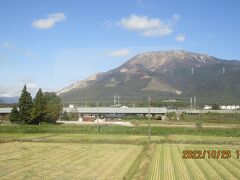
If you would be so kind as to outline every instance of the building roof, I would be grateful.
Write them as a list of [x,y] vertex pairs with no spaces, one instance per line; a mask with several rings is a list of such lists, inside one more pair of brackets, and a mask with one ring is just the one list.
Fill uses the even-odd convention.
[[3,114],[7,114],[11,113],[12,108],[0,108],[0,113]]
[[[80,107],[78,108],[65,108],[62,110],[69,112],[90,113],[89,114],[101,113],[104,114],[104,113],[111,114],[115,113],[126,114],[147,114],[148,112],[148,108],[146,107],[128,107],[124,108],[120,107],[113,108],[115,107]],[[166,108],[152,107],[150,109],[150,113],[153,114],[165,114],[167,113],[167,109]]]

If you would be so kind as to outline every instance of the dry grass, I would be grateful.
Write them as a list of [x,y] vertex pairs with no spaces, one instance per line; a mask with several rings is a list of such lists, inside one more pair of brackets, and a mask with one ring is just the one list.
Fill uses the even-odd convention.
[[[167,144],[163,145],[157,145],[150,168],[148,179],[154,179],[152,180],[161,179],[181,179],[185,180],[198,179],[240,179],[240,172],[239,170],[240,166],[239,159],[236,159],[235,151],[240,148],[240,146],[222,145],[211,145],[213,146],[205,145],[182,145],[180,144],[176,145],[172,145]],[[197,149],[201,150],[208,149],[219,149],[223,150],[230,149],[232,152],[232,157],[229,159],[208,159],[206,156],[205,159],[182,159],[182,149]]]
[[[186,180],[197,179],[240,179],[240,161],[236,157],[235,151],[240,148],[239,141],[239,137],[192,136],[188,135],[153,136],[151,139],[154,143],[149,146],[145,144],[148,137],[140,135],[113,135],[101,134],[97,135],[93,134],[5,134],[1,133],[0,140],[6,143],[0,143],[0,179],[92,179],[122,179],[126,176],[126,179],[182,179]],[[228,159],[197,159],[182,159],[182,151],[186,149],[197,150],[219,149],[224,150],[228,149],[232,150],[232,158]],[[173,144],[157,144],[162,142],[175,143]],[[193,143],[200,143],[198,144],[187,144],[188,142]],[[216,145],[224,142],[224,145]]]
[[92,144],[64,143],[45,143],[23,142],[12,142],[10,143],[4,143],[0,144],[0,179],[97,179],[122,179],[138,155],[143,147],[134,145],[104,144]]

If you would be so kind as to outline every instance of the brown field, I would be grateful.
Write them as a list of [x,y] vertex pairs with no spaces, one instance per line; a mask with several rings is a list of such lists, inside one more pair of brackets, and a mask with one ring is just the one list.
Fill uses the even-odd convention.
[[12,142],[8,143],[0,143],[0,179],[73,179],[97,179],[119,179],[123,178],[132,164],[133,162],[141,151],[142,147],[141,146],[131,145],[105,144],[89,144],[67,143],[45,143],[23,142]]
[[[85,179],[143,179],[207,179],[240,179],[240,162],[235,153],[236,150],[240,150],[239,137],[231,137],[192,136],[188,135],[152,136],[152,143],[149,147],[146,143],[148,137],[139,135],[118,135],[74,134],[0,134],[0,165],[0,179]],[[182,151],[187,149],[206,150],[212,149],[231,150],[233,156],[229,159],[209,159],[206,157],[203,159],[182,159]],[[174,144],[164,143],[165,141],[171,142]],[[198,144],[187,144],[190,142]]]
[[[165,144],[163,145],[157,145],[155,151],[150,167],[148,178],[152,180],[161,179],[171,180],[176,179],[188,180],[195,179],[206,179],[204,180],[213,179],[227,179],[236,180],[240,178],[240,170],[239,172],[240,164],[240,159],[237,159],[235,152],[238,149],[240,149],[240,146],[224,145],[191,145],[177,144],[179,145],[171,144]],[[218,150],[218,149],[223,150],[231,150],[232,154],[230,159],[209,159],[206,155],[204,159],[182,159],[182,150],[195,150],[207,150],[211,149]]]

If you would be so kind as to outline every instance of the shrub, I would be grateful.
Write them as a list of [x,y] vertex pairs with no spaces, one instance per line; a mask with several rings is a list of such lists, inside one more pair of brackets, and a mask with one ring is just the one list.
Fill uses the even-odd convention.
[[201,122],[200,120],[196,122],[196,128],[202,128],[202,120]]

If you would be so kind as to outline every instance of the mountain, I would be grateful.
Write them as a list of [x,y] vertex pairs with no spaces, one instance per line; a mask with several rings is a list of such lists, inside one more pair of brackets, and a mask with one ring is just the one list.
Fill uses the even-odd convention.
[[5,104],[5,103],[1,98],[0,100],[0,104]]
[[179,50],[174,51],[157,51],[140,54],[132,58],[120,66],[107,72],[97,74],[93,75],[86,79],[75,83],[63,89],[57,93],[62,99],[65,102],[70,102],[75,103],[87,100],[98,100],[102,101],[107,100],[112,100],[115,93],[125,100],[140,99],[146,99],[149,93],[153,99],[184,99],[189,101],[190,97],[196,96],[200,101],[223,102],[239,102],[240,98],[240,70],[240,61],[234,60],[223,60],[212,56]]
[[0,97],[0,104],[13,104],[18,103],[19,97],[15,96],[17,97]]

